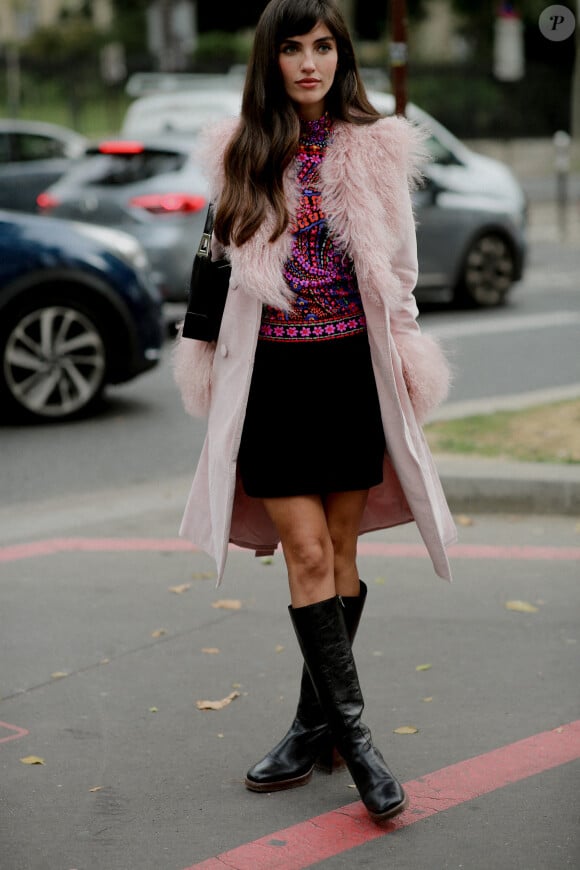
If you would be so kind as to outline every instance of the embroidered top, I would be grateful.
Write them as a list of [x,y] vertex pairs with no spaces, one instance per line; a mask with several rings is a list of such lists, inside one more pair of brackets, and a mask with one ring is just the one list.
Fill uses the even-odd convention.
[[366,323],[353,263],[334,241],[329,231],[321,199],[319,169],[332,136],[332,122],[326,113],[322,118],[314,121],[301,121],[301,132],[297,157],[297,176],[301,191],[295,222],[290,228],[294,237],[291,255],[285,264],[284,273],[285,280],[296,295],[292,309],[288,312],[264,305],[259,338],[263,340],[292,342],[331,339],[366,332]]

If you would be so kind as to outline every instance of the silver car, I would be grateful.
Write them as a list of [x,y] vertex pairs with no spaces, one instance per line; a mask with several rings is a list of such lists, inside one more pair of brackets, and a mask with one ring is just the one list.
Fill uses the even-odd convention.
[[[81,163],[38,199],[42,210],[53,215],[101,223],[133,233],[143,244],[156,271],[166,300],[184,302],[193,255],[202,230],[207,204],[207,186],[202,169],[192,151],[200,129],[211,120],[237,114],[240,102],[239,90],[213,88],[147,96],[135,101],[128,111],[121,138],[94,146]],[[410,103],[407,116],[430,130],[429,148],[433,159],[427,169],[425,185],[415,195],[420,273],[416,294],[418,299],[494,306],[503,303],[511,286],[521,278],[525,259],[526,205],[524,193],[509,169],[497,161],[474,153],[429,115]],[[393,95],[371,92],[371,99],[380,111],[390,115],[394,110]]]
[[0,119],[0,208],[36,212],[38,194],[62,176],[84,153],[89,140],[72,130],[49,123],[11,119]]

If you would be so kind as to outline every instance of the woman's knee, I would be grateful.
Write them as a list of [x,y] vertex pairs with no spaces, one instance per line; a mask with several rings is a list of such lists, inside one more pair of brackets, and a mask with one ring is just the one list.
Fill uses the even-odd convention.
[[333,550],[331,540],[321,535],[305,537],[285,543],[284,552],[288,566],[297,580],[309,578],[314,581],[318,578],[322,578],[333,572]]

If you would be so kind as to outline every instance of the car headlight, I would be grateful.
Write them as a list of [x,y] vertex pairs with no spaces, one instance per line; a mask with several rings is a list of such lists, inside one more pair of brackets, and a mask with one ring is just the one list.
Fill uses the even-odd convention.
[[138,271],[146,271],[149,267],[148,258],[143,248],[137,239],[127,233],[96,225],[84,224],[76,224],[80,232],[106,245],[116,252],[119,256],[131,265]]

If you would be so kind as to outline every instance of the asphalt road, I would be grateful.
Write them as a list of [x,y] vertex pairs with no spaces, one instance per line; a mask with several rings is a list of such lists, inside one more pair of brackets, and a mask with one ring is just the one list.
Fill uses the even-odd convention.
[[[416,545],[419,536],[412,525],[364,537],[358,565],[369,587],[369,601],[354,648],[367,703],[366,719],[390,765],[411,792],[411,805],[397,823],[380,829],[368,822],[346,770],[330,777],[317,773],[307,787],[269,796],[250,793],[243,786],[244,771],[282,736],[294,713],[300,669],[299,654],[286,611],[288,596],[281,556],[266,566],[243,552],[231,552],[224,588],[215,591],[209,558],[180,549],[174,536],[175,510],[152,486],[141,498],[139,508],[118,516],[108,498],[98,496],[85,514],[76,502],[52,517],[35,511],[23,516],[18,547],[0,546],[2,607],[0,617],[0,865],[3,870],[99,870],[239,870],[295,870],[306,867],[417,870],[563,870],[580,866],[577,793],[580,758],[580,729],[577,684],[580,537],[573,518],[472,517],[472,525],[461,529],[461,549],[452,556],[455,584],[439,580]],[[223,710],[201,712],[195,701],[223,699],[235,690],[241,694]],[[215,609],[217,600],[239,599],[240,610]],[[532,613],[506,609],[509,601],[527,602]],[[419,729],[409,736],[392,733],[402,725]],[[232,849],[238,857],[210,861]],[[33,755],[45,763],[24,764]]]

